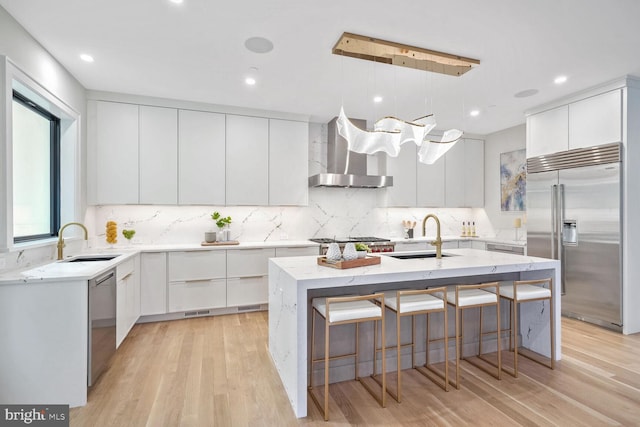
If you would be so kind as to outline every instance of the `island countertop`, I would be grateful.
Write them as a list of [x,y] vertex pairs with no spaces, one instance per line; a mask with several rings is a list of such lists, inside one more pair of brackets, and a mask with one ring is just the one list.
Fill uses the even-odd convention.
[[[464,283],[478,283],[484,281],[501,281],[552,278],[554,283],[560,283],[560,261],[549,259],[471,249],[452,249],[443,251],[444,258],[396,259],[382,254],[380,264],[342,270],[318,265],[316,256],[280,258],[271,258],[269,262],[269,351],[287,393],[293,409],[299,418],[307,415],[307,377],[315,373],[308,371],[308,359],[310,327],[311,299],[320,296],[359,294],[409,287],[449,286]],[[542,302],[524,304],[519,312],[520,317],[519,330],[523,346],[547,356],[551,353],[549,338],[550,327],[555,327],[555,360],[561,359],[560,309],[560,286],[553,286],[553,324],[550,324],[548,312],[541,306]],[[339,374],[333,380],[340,381],[344,379]],[[406,255],[412,252],[401,252]]]
[[348,279],[348,285],[366,284],[383,282],[421,280],[462,276],[473,276],[487,274],[555,268],[559,268],[559,261],[536,257],[485,251],[472,249],[450,249],[443,251],[443,258],[397,259],[389,255],[408,255],[415,252],[402,252],[380,255],[381,260],[380,264],[352,269],[338,269],[317,265],[316,257],[303,257],[281,258],[271,260],[285,273],[298,282],[302,282],[310,288],[340,286],[346,286],[345,279]]

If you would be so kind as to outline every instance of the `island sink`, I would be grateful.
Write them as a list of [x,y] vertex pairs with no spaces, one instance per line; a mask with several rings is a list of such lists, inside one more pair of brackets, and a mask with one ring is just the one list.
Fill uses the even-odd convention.
[[[398,254],[388,255],[386,256],[392,257],[398,259],[413,259],[432,258],[436,258],[437,254],[434,252],[431,252],[427,253],[412,253]],[[452,256],[451,254],[441,254],[442,258]]]

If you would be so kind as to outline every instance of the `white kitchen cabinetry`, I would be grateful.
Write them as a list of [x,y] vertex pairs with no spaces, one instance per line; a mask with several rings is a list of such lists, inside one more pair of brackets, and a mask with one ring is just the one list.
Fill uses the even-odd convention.
[[139,203],[138,182],[138,144],[139,106],[130,104],[98,101],[88,101],[88,130],[87,157],[88,203],[96,205],[119,204],[135,204]]
[[411,143],[407,143],[402,146],[400,153],[396,158],[387,156],[386,163],[386,174],[393,177],[393,186],[386,188],[386,206],[391,207],[416,207],[417,165],[417,148],[415,144]]
[[225,115],[213,113],[187,110],[179,110],[178,162],[178,203],[182,205],[198,204],[207,205],[225,205]]
[[219,250],[206,250],[204,251],[170,252],[168,256],[169,288],[169,296],[168,300],[169,312],[175,312],[226,307],[226,251]]
[[484,141],[472,139],[463,139],[455,144],[445,155],[445,207],[484,207]]
[[293,121],[269,119],[269,205],[308,205],[308,152],[309,128],[308,123]]
[[261,304],[268,304],[268,259],[275,256],[275,249],[240,249],[227,251],[227,306],[231,307]]
[[[455,249],[459,248],[459,241],[455,240],[452,240],[448,241],[443,241],[442,244],[442,249]],[[435,247],[431,246],[429,246],[433,249],[435,249]]]
[[427,250],[430,245],[425,241],[413,242],[407,241],[405,242],[396,242],[395,245],[394,251],[397,252],[418,251],[422,251]]
[[568,117],[569,127],[569,149],[581,148],[622,141],[622,91],[618,89],[613,91],[592,97],[570,104]]
[[177,110],[170,108],[140,106],[139,158],[139,196],[140,204],[177,204],[178,164],[177,141]]
[[417,200],[417,206],[422,207],[435,207],[440,208],[445,205],[445,159],[444,156],[433,164],[429,165],[417,162],[417,184],[416,188]]
[[167,255],[164,251],[157,253],[141,253],[141,278],[141,315],[155,315],[167,313]]
[[320,256],[320,248],[317,246],[313,246],[311,247],[279,247],[275,249],[275,257],[284,257],[307,256]]
[[268,205],[269,179],[269,120],[265,118],[227,115],[226,120],[226,205]]
[[117,292],[116,301],[116,348],[120,345],[140,316],[140,304],[141,300],[140,279],[139,273],[140,269],[140,256],[136,256],[122,263],[116,267],[116,272],[117,282],[116,286]]
[[535,157],[539,156],[567,150],[568,148],[569,129],[568,124],[568,107],[565,105],[527,117],[526,126],[526,146],[527,158]]
[[471,248],[474,249],[482,250],[486,250],[486,243],[482,241],[477,241],[473,240],[472,242],[471,240]]

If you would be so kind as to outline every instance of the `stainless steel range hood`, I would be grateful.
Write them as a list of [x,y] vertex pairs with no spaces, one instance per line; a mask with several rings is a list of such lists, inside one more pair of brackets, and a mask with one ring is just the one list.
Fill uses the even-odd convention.
[[[341,187],[364,188],[377,188],[393,186],[393,177],[389,176],[367,175],[367,155],[353,152],[348,150],[348,143],[338,132],[336,121],[337,117],[328,123],[327,169],[327,173],[322,173],[309,177],[309,187]],[[362,129],[366,129],[366,120],[350,119],[354,124]]]

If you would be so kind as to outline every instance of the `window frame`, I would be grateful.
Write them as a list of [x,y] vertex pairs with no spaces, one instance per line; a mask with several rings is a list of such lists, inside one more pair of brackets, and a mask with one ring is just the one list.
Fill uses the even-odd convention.
[[61,145],[60,118],[30,99],[18,91],[13,88],[13,95],[12,100],[17,102],[26,108],[38,114],[46,119],[50,121],[50,140],[49,144],[50,152],[50,216],[49,214],[50,221],[49,232],[42,234],[25,236],[13,237],[14,244],[19,243],[48,239],[53,237],[57,237],[61,222]]

